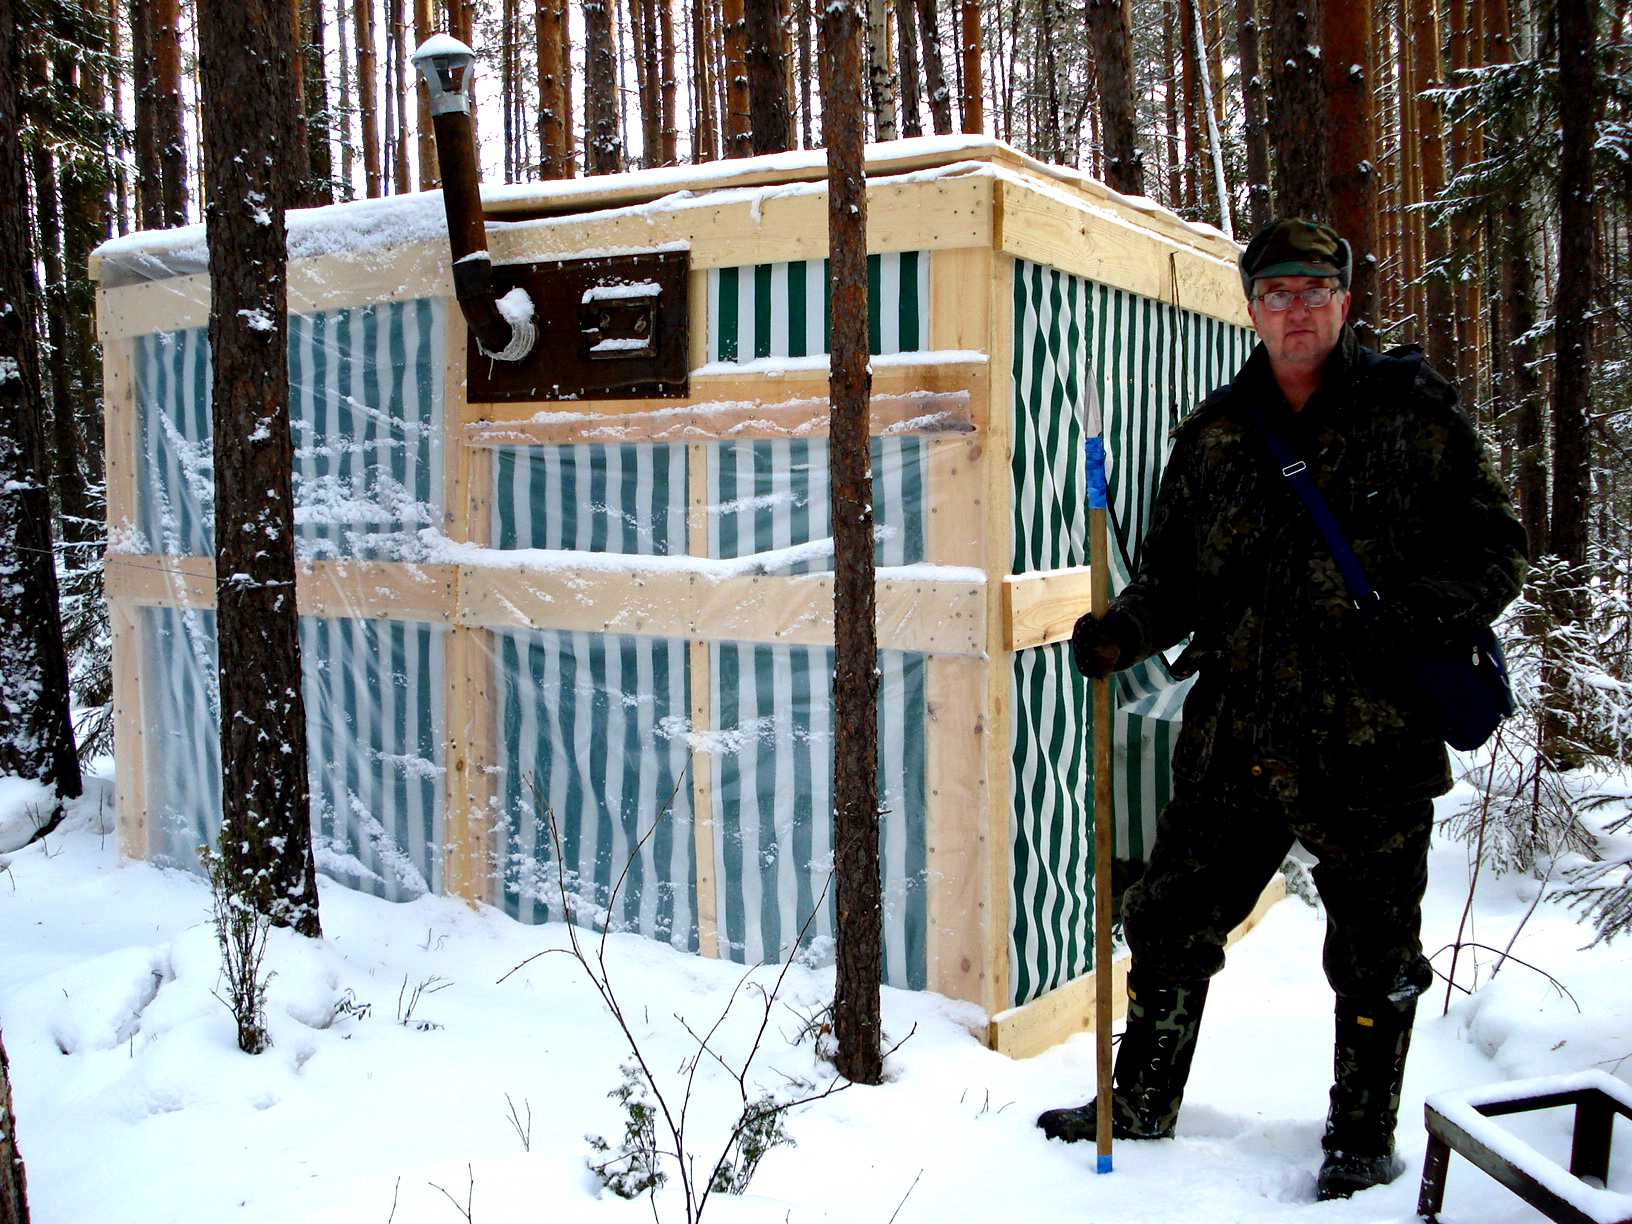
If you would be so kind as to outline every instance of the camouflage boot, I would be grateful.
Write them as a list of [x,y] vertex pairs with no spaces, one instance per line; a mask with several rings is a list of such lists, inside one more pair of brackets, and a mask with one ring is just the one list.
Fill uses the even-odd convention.
[[[1148,984],[1130,974],[1128,1022],[1116,1056],[1112,1110],[1112,1135],[1118,1139],[1160,1139],[1172,1136],[1192,1060],[1209,981],[1205,980],[1175,984]],[[1088,1142],[1097,1139],[1096,1101],[1081,1106],[1045,1111],[1036,1121],[1048,1138],[1071,1142]]]
[[1386,999],[1372,1004],[1339,996],[1336,1007],[1336,1038],[1330,1108],[1323,1144],[1326,1154],[1317,1179],[1317,1201],[1347,1198],[1360,1191],[1390,1182],[1402,1172],[1405,1164],[1394,1155],[1394,1134],[1416,1003],[1415,996],[1401,1004]]

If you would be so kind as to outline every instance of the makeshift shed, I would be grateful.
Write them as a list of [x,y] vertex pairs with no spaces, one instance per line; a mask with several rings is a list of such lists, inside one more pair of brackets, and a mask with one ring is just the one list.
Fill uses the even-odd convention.
[[[499,288],[525,287],[540,337],[534,355],[505,369],[476,350],[455,303],[440,195],[403,196],[290,214],[289,314],[301,632],[319,870],[388,899],[448,892],[534,922],[562,914],[560,877],[577,913],[705,954],[750,962],[830,950],[831,554],[827,496],[826,162],[818,151],[486,191],[482,204]],[[1244,359],[1251,341],[1230,244],[1217,234],[987,139],[897,141],[867,150],[872,419],[881,662],[880,747],[886,982],[978,1003],[994,1046],[1026,1053],[1081,1027],[1092,1016],[1092,819],[1087,687],[1070,666],[1066,637],[1088,599],[1083,423],[1097,395],[1109,450],[1113,587],[1124,583],[1153,501],[1173,424]],[[120,830],[127,855],[190,866],[219,823],[206,251],[202,227],[112,241],[95,259],[108,403],[109,597],[113,614]],[[1182,692],[1158,661],[1122,678],[1117,715],[1118,853],[1141,856],[1162,802]]]

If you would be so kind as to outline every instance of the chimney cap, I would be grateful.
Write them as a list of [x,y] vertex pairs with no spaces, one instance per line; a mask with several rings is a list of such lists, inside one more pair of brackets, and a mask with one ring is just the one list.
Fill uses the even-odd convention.
[[428,92],[432,116],[452,113],[468,113],[469,106],[466,89],[470,69],[476,55],[465,43],[444,33],[439,33],[427,39],[416,49],[411,58],[423,79]]

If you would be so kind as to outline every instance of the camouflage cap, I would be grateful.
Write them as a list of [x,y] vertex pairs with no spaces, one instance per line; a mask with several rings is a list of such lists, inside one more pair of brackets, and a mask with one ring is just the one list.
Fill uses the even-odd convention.
[[1268,224],[1251,239],[1239,259],[1239,269],[1244,293],[1250,300],[1253,280],[1261,277],[1288,276],[1337,277],[1341,288],[1348,290],[1352,269],[1352,253],[1349,244],[1328,225],[1299,218],[1289,218]]

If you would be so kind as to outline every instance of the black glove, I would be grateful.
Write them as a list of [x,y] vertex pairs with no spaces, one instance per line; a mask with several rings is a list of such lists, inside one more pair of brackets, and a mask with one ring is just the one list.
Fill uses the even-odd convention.
[[1071,639],[1072,657],[1078,672],[1090,679],[1102,679],[1120,667],[1123,650],[1111,616],[1099,618],[1091,612],[1084,615],[1076,622]]

